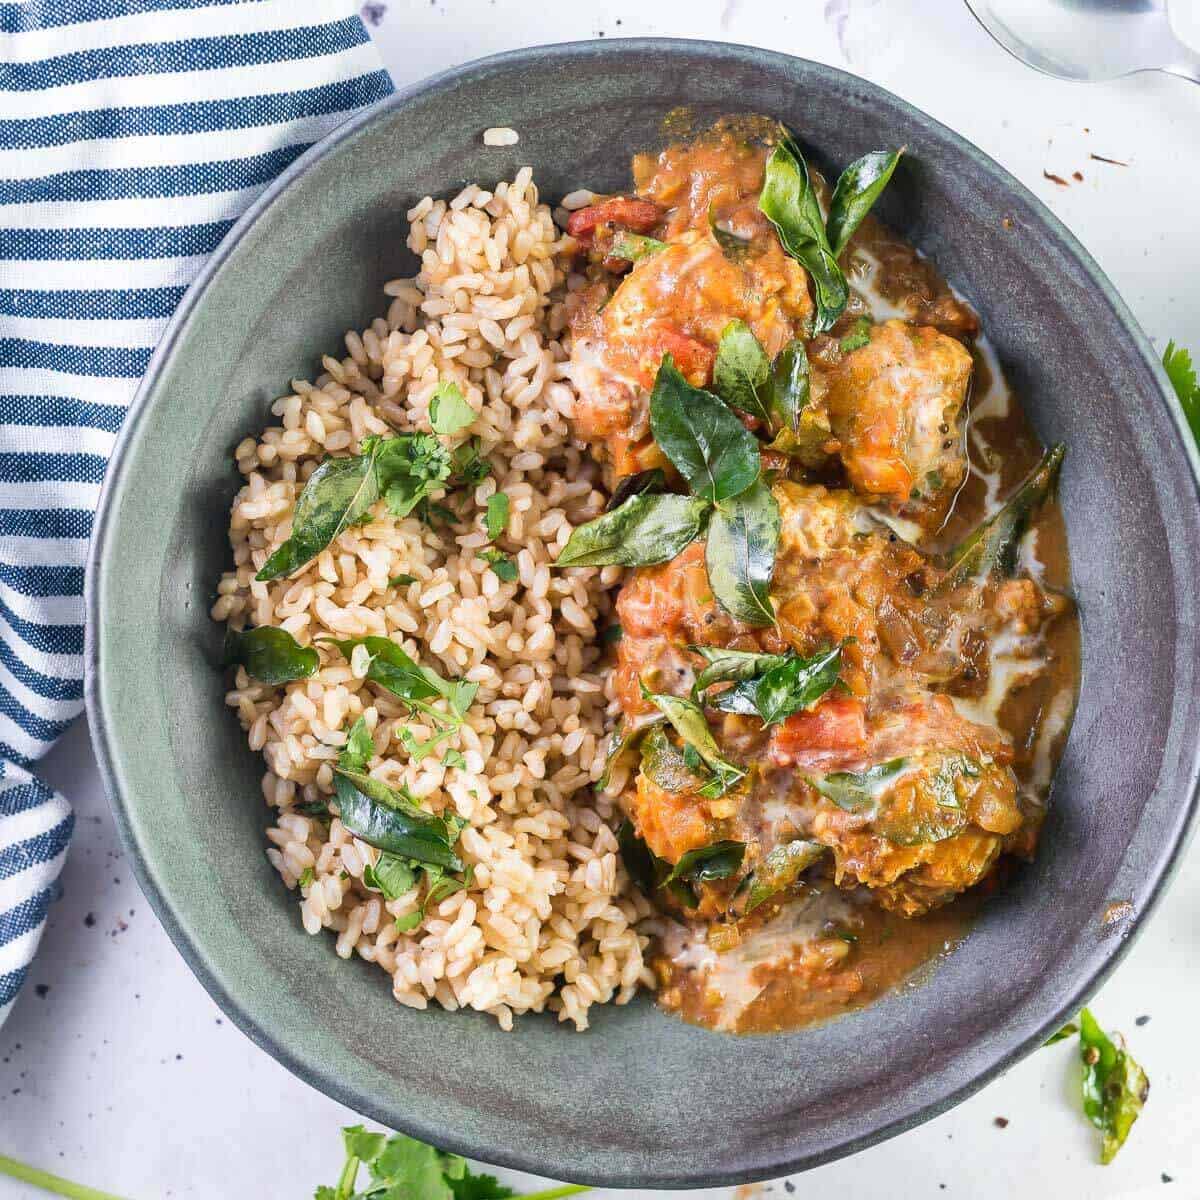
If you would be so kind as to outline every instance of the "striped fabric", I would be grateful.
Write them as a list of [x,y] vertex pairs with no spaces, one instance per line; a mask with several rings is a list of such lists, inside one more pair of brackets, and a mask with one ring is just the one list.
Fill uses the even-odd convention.
[[349,0],[0,0],[0,1022],[11,1007],[37,944],[71,833],[70,806],[26,772],[82,710],[82,594],[87,545],[105,468],[127,407],[170,315],[204,261],[243,210],[284,167],[356,109],[385,97],[393,87]]

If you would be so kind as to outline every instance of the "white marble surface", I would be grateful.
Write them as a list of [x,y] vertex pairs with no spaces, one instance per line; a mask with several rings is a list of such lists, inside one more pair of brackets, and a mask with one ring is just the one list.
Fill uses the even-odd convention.
[[[338,1128],[354,1115],[292,1077],[222,1018],[161,931],[122,859],[82,724],[70,733],[47,762],[44,776],[75,801],[79,826],[46,939],[24,994],[0,1034],[0,1151],[133,1199],[249,1197],[307,1200],[317,1182],[332,1182],[340,1164]],[[460,0],[378,0],[369,6],[378,42],[398,83],[485,54],[522,45],[590,37],[649,34],[715,38],[764,46],[847,67],[893,90],[973,140],[1043,197],[1093,252],[1159,346],[1173,336],[1200,349],[1200,242],[1193,231],[1200,184],[1200,90],[1181,80],[1151,75],[1092,87],[1058,83],[1021,68],[990,41],[957,0],[658,0],[582,0],[574,4]],[[1013,1196],[1085,1198],[1200,1197],[1200,1042],[1193,1035],[1195,997],[1200,991],[1200,851],[1194,850],[1157,915],[1094,1006],[1106,1024],[1126,1030],[1154,1085],[1151,1102],[1125,1150],[1111,1167],[1096,1166],[1096,1141],[1079,1114],[1070,1052],[1064,1047],[1039,1052],[954,1111],[898,1139],[790,1182],[765,1185],[775,1196],[836,1194],[855,1200],[949,1197],[990,1200]],[[0,1197],[33,1196],[25,1186],[0,1180]],[[1043,170],[1070,180],[1077,170],[1084,178],[1064,188],[1043,177]],[[1098,163],[1092,153],[1126,161],[1128,168]]]

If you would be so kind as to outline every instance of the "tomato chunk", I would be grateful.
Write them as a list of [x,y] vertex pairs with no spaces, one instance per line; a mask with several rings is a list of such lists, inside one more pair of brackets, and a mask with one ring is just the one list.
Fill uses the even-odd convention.
[[643,344],[644,375],[647,386],[652,386],[663,357],[670,353],[678,370],[692,385],[703,387],[711,381],[716,353],[713,347],[702,341],[685,333],[672,324],[657,320],[647,328]]
[[635,197],[614,197],[572,212],[567,220],[567,233],[584,243],[590,241],[597,226],[601,224],[609,224],[641,234],[649,233],[662,219],[664,210],[654,202]]
[[772,763],[777,766],[792,766],[813,752],[858,750],[865,745],[867,738],[864,704],[851,696],[838,695],[827,698],[816,709],[792,715],[773,729],[768,753]]

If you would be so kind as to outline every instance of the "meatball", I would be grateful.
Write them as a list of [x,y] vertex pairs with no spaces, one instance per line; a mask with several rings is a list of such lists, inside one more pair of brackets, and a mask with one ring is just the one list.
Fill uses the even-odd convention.
[[896,319],[872,327],[869,343],[849,353],[825,378],[824,398],[834,435],[841,444],[841,455],[851,486],[861,495],[886,500],[899,507],[914,499],[928,499],[955,488],[966,473],[965,455],[958,420],[966,399],[973,359],[961,343],[928,327],[916,327]]

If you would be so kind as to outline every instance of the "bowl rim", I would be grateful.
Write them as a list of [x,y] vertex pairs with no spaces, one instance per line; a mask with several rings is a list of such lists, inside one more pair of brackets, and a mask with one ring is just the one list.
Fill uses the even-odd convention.
[[519,48],[475,59],[415,81],[354,115],[298,156],[249,206],[229,230],[186,291],[155,350],[127,412],[111,456],[95,518],[85,575],[85,704],[93,748],[119,837],[141,890],[187,965],[219,1007],[250,1040],[306,1083],[362,1115],[450,1151],[504,1167],[596,1186],[685,1188],[728,1185],[781,1177],[850,1156],[917,1126],[961,1103],[1037,1048],[1085,1003],[1123,960],[1173,880],[1196,829],[1200,803],[1199,749],[1192,763],[1192,782],[1169,846],[1156,860],[1141,903],[1122,933],[1093,954],[1094,968],[1074,985],[1069,1002],[1034,1024],[1022,1039],[987,1055],[983,1066],[962,1082],[944,1089],[924,1105],[826,1149],[795,1155],[777,1155],[746,1170],[664,1174],[661,1178],[612,1169],[569,1171],[540,1157],[536,1149],[498,1143],[474,1144],[457,1132],[423,1121],[420,1112],[393,1113],[384,1103],[341,1081],[335,1070],[280,1044],[265,1022],[248,1012],[201,946],[186,933],[133,831],[121,785],[121,772],[102,697],[98,641],[102,602],[98,576],[106,545],[116,534],[115,502],[127,463],[126,446],[134,441],[161,379],[208,287],[252,227],[297,178],[363,128],[419,96],[462,82],[481,70],[499,67],[544,67],[547,61],[627,52],[684,53],[707,58],[750,57],[780,66],[799,61],[819,76],[884,97],[906,118],[931,130],[968,158],[973,167],[1033,209],[1102,295],[1159,385],[1159,402],[1166,404],[1191,471],[1195,502],[1200,505],[1200,453],[1161,362],[1128,306],[1088,251],[1054,213],[1015,176],[963,136],[879,84],[851,72],[799,56],[738,43],[670,37],[631,37],[578,40]]

